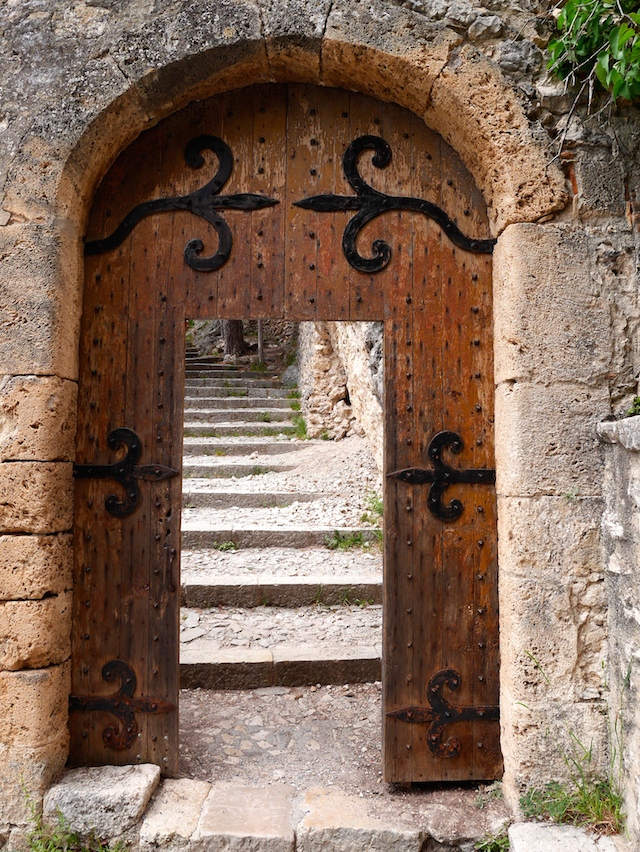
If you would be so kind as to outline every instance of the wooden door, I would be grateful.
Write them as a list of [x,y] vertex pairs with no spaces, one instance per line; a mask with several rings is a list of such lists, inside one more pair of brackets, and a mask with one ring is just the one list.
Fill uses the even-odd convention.
[[457,155],[413,113],[354,93],[303,85],[263,85],[193,104],[140,136],[116,161],[97,192],[86,236],[86,276],[81,338],[76,483],[74,602],[71,715],[71,762],[76,765],[154,762],[168,775],[176,773],[178,753],[178,631],[184,334],[186,318],[283,318],[287,320],[383,320],[385,341],[385,593],[383,655],[384,773],[388,781],[499,778],[497,565],[493,449],[491,250],[485,204]]

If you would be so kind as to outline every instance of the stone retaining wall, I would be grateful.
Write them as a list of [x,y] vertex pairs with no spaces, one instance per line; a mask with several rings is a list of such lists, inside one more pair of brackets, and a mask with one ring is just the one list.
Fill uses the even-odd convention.
[[[593,747],[596,761],[605,769],[609,751],[606,711],[612,679],[607,654],[620,623],[609,620],[599,530],[608,485],[603,487],[605,448],[597,442],[596,423],[627,408],[640,372],[638,257],[639,124],[636,110],[624,107],[606,123],[576,108],[562,86],[546,77],[542,52],[549,30],[530,2],[410,0],[403,7],[383,0],[193,0],[130,0],[126,2],[11,0],[0,9],[0,80],[2,95],[0,166],[0,370],[5,377],[0,388],[0,571],[2,591],[0,701],[0,840],[26,820],[22,782],[38,797],[66,760],[70,641],[67,611],[73,502],[72,466],[79,321],[83,282],[81,241],[96,185],[116,156],[143,130],[194,99],[263,81],[302,81],[352,89],[411,109],[460,153],[486,199],[497,246],[494,258],[495,282],[496,441],[502,649],[501,704],[506,793],[513,804],[524,787],[567,772],[561,755],[551,742],[569,730]],[[630,803],[640,789],[631,765],[624,767]],[[45,642],[54,612],[61,616],[53,638]]]

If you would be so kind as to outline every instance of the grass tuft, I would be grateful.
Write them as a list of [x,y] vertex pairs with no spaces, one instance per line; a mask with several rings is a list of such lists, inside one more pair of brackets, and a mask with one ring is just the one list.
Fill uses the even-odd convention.
[[224,552],[234,551],[238,549],[236,544],[232,540],[223,542],[214,541],[212,545],[211,545],[213,549]]
[[360,548],[365,546],[365,542],[363,538],[362,532],[348,532],[344,533],[334,529],[332,536],[326,536],[325,543],[328,549],[345,551],[356,548]]
[[59,811],[55,826],[45,826],[42,816],[36,813],[35,808],[29,800],[28,805],[31,811],[31,818],[32,828],[27,835],[28,849],[32,852],[125,852],[126,846],[120,841],[112,845],[98,838],[93,833],[87,838],[82,838],[76,833],[71,830],[67,821]]
[[308,435],[306,422],[303,416],[298,414],[293,416],[292,417],[293,426],[295,435],[298,439],[303,440],[308,440]]

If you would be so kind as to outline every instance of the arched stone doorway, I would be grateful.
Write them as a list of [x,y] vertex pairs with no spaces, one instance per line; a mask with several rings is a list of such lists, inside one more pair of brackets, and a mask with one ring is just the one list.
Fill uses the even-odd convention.
[[286,320],[384,320],[386,341],[384,727],[385,777],[390,781],[486,779],[500,776],[496,511],[493,451],[493,378],[490,232],[484,201],[458,156],[416,116],[398,107],[339,89],[266,85],[194,103],[141,136],[116,162],[99,188],[88,227],[79,386],[71,719],[72,763],[156,762],[170,775],[177,766],[177,738],[180,467],[185,318],[282,318]]

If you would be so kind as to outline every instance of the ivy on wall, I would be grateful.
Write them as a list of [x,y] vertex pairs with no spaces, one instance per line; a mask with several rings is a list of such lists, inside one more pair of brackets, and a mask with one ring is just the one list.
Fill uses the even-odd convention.
[[588,87],[590,96],[598,86],[609,92],[614,100],[622,98],[632,102],[640,103],[640,0],[567,0],[556,12],[557,35],[548,44],[549,59],[548,68],[571,85],[581,84],[583,89]]

